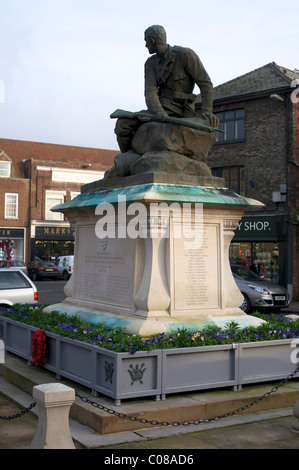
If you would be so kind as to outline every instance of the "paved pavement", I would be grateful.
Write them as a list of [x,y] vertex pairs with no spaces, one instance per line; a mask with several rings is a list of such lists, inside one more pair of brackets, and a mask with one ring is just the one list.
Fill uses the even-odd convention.
[[[125,452],[151,451],[169,453],[180,450],[183,456],[201,449],[211,450],[216,449],[299,449],[299,434],[293,428],[294,424],[298,425],[298,420],[293,414],[294,405],[299,398],[299,379],[293,379],[292,383],[283,387],[277,392],[272,405],[254,408],[256,412],[241,414],[211,422],[197,425],[152,427],[122,431],[104,435],[72,418],[70,420],[70,430],[77,449],[101,449],[105,456],[120,455]],[[21,376],[26,369],[20,358],[14,358],[11,363],[11,370],[6,371],[6,376],[0,379],[0,416],[12,416],[30,405],[33,401],[32,397],[21,380]],[[37,428],[38,418],[36,406],[31,412],[15,419],[5,420],[0,419],[0,449],[29,449]],[[247,402],[272,388],[276,383],[259,386],[248,386],[245,391],[235,392],[224,390],[215,392],[205,391],[198,395],[208,403],[213,404],[218,411],[217,415],[221,414],[221,406],[231,410],[238,408],[241,399],[246,398]],[[163,406],[168,406],[169,420],[175,420],[175,416],[189,400],[195,401],[197,397],[193,396],[178,396],[167,400]],[[42,383],[54,381],[50,373],[44,370],[40,371],[31,368],[27,378],[33,386],[38,380]],[[141,408],[140,401],[136,400],[123,407],[117,407],[119,411],[136,410]],[[148,399],[147,406],[152,407],[159,411],[162,406],[153,400]],[[295,313],[299,313],[299,302],[289,310]],[[98,400],[103,402],[104,398],[100,396]],[[40,374],[41,378],[35,378]]]
[[[102,449],[106,455],[110,455],[112,450],[120,451],[125,450],[165,450],[172,451],[183,450],[185,456],[190,450],[209,449],[299,449],[299,433],[294,432],[292,426],[299,421],[293,415],[293,409],[288,408],[275,411],[259,413],[227,419],[216,425],[203,424],[198,431],[195,426],[191,426],[192,430],[174,430],[170,428],[149,430],[147,434],[136,432],[129,442],[120,442],[130,439],[120,432],[116,439],[109,436],[106,440],[106,444],[113,438],[114,444],[108,445],[98,444],[102,439],[95,432],[71,420],[70,427],[75,444],[77,449]],[[0,421],[0,449],[29,449],[37,428],[38,419],[36,415],[32,412],[14,420]],[[19,412],[21,407],[0,395],[0,402],[1,416],[11,416]]]

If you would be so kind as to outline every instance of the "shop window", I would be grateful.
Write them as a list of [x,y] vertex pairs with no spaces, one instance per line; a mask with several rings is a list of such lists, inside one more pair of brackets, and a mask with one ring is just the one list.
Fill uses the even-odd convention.
[[220,144],[227,142],[227,143],[232,142],[244,141],[245,137],[244,113],[244,109],[237,109],[233,110],[220,112],[215,114],[218,118],[220,122],[219,128],[225,132],[218,133],[216,143]]
[[66,256],[74,254],[74,241],[60,241],[36,240],[35,245],[35,256],[45,261],[53,261],[60,256]]
[[5,193],[5,218],[8,219],[17,219],[18,217],[18,194],[9,193]]
[[245,170],[243,166],[234,166],[230,167],[224,167],[211,169],[214,176],[221,177],[225,179],[225,183],[228,188],[240,195],[243,196],[245,195]]
[[7,261],[12,261],[16,262],[23,261],[24,257],[24,239],[12,239],[8,238],[0,238],[0,267],[7,267]]
[[264,279],[275,282],[275,283],[279,282],[279,244],[274,242],[244,242],[240,243],[234,242],[230,244],[229,254],[231,264],[240,264],[248,268],[252,264],[255,257],[257,257],[262,269],[262,275]]
[[52,212],[51,209],[52,208],[57,205],[60,204],[64,203],[65,197],[66,192],[52,191],[46,191],[46,195],[45,214],[45,220],[53,220],[62,221],[64,220],[64,216],[62,213],[58,212]]

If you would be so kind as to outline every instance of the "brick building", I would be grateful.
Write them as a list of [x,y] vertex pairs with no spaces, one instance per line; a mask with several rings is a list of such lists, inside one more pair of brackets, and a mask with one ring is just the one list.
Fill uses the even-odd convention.
[[81,185],[87,183],[101,179],[105,171],[112,166],[117,151],[76,147],[52,144],[4,139],[0,139],[0,178],[1,182],[0,201],[0,259],[14,259],[28,262],[36,256],[45,259],[53,259],[60,255],[73,254],[74,240],[68,221],[64,218],[63,214],[50,212],[50,208],[57,204],[69,201],[79,193]]
[[[224,177],[229,188],[242,195],[259,200],[265,204],[262,210],[244,214],[230,247],[230,261],[241,263],[247,266],[252,262],[254,255],[258,257],[265,271],[264,276],[287,287],[293,298],[299,298],[299,174],[298,170],[299,156],[299,93],[296,89],[299,84],[299,70],[291,71],[272,62],[264,66],[216,87],[214,91],[214,111],[220,120],[220,128],[226,131],[223,135],[219,133],[217,141],[209,154],[207,162],[214,175]],[[200,96],[196,107],[200,108]]]

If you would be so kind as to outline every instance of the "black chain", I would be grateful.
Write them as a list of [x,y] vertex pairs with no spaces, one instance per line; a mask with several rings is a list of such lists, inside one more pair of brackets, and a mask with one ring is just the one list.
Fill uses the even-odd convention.
[[[87,397],[79,395],[76,390],[75,395],[83,401],[103,411],[121,418],[139,422],[143,424],[150,424],[156,426],[158,425],[163,426],[178,426],[182,425],[186,426],[192,424],[196,425],[204,423],[207,423],[235,415],[250,408],[277,391],[281,387],[290,381],[299,371],[299,367],[291,373],[276,386],[257,399],[237,409],[212,418],[207,418],[199,420],[182,421],[182,422],[177,421],[171,422],[166,421],[150,420],[128,415],[124,413],[116,411],[89,399]],[[36,406],[36,402],[32,402],[28,407],[16,414],[9,416],[0,416],[0,420],[12,420],[23,416],[30,411]]]
[[192,424],[196,425],[204,423],[207,423],[228,417],[232,416],[245,410],[250,408],[264,399],[268,397],[275,392],[281,387],[290,381],[299,371],[299,366],[295,371],[290,374],[277,385],[260,397],[253,401],[239,408],[234,410],[212,418],[207,418],[198,420],[182,421],[183,422],[176,421],[172,422],[164,421],[153,420],[149,420],[145,418],[140,418],[133,416],[128,415],[124,413],[111,409],[96,402],[88,399],[87,397],[81,396],[76,392],[76,396],[84,402],[89,404],[103,411],[121,418],[127,419],[131,421],[135,421],[139,422],[143,424],[150,424],[156,426],[178,426],[182,425],[187,426]]
[[13,415],[9,416],[0,416],[0,419],[3,420],[12,420],[23,416],[27,413],[31,411],[31,409],[35,407],[36,406],[36,402],[34,402],[30,404],[29,407],[28,407],[21,411]]

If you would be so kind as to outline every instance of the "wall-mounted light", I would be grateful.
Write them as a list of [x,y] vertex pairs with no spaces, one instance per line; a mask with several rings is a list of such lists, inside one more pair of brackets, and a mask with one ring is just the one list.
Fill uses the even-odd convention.
[[279,191],[276,191],[272,192],[272,202],[277,202],[275,203],[281,202],[281,193]]
[[281,194],[285,194],[287,193],[287,189],[286,184],[280,184],[280,192]]
[[272,202],[286,202],[287,198],[287,186],[284,182],[284,184],[280,184],[280,189],[281,190],[272,192]]

